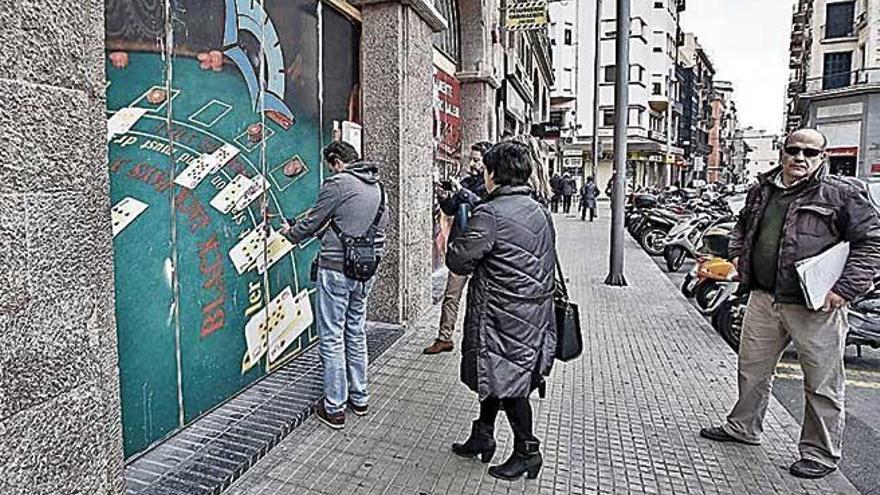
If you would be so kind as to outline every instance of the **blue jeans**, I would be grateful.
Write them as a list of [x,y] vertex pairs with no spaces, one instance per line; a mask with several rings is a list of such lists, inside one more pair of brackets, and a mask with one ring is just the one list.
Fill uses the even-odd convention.
[[366,300],[373,286],[374,278],[367,282],[360,282],[345,276],[342,272],[321,268],[317,278],[316,321],[320,340],[319,351],[323,363],[324,371],[325,410],[330,414],[342,412],[349,401],[354,405],[363,406],[368,404],[367,381],[367,370],[368,360],[365,328]]

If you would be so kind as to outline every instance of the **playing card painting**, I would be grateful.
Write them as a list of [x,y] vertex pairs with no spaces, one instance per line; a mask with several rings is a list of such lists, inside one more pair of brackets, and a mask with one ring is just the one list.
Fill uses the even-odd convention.
[[358,24],[333,8],[312,0],[106,0],[107,107],[118,334],[125,448],[126,456],[134,455],[189,423],[296,356],[317,340],[312,309],[314,294],[307,274],[320,244],[293,245],[278,233],[282,218],[298,217],[314,202],[323,178],[320,149],[333,138],[333,121],[358,121]]

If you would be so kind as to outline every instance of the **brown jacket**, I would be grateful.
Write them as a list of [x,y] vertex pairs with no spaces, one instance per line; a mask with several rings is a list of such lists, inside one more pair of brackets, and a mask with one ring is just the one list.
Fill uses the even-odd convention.
[[[823,166],[811,177],[790,206],[785,217],[778,260],[775,296],[776,303],[804,304],[804,299],[795,268],[795,261],[816,255],[843,241],[850,242],[850,255],[842,274],[832,291],[849,300],[868,290],[880,267],[880,214],[874,206],[863,183],[858,180],[827,175]],[[759,176],[759,183],[749,190],[745,207],[741,211],[730,241],[730,258],[739,258],[738,270],[742,281],[748,288],[752,275],[751,250],[764,212],[774,186],[773,179],[781,170],[781,166]]]

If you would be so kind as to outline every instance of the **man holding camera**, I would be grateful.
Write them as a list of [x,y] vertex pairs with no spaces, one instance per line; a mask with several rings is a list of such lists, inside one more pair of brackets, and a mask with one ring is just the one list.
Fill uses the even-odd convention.
[[[453,179],[440,185],[436,191],[440,207],[444,214],[454,219],[447,242],[451,242],[457,235],[465,229],[469,215],[477,203],[487,195],[486,186],[484,181],[482,156],[492,145],[488,142],[478,142],[471,147],[469,159],[469,174],[459,183]],[[453,351],[452,338],[462,295],[469,278],[449,272],[441,309],[438,337],[432,345],[423,350],[424,354],[435,354]]]

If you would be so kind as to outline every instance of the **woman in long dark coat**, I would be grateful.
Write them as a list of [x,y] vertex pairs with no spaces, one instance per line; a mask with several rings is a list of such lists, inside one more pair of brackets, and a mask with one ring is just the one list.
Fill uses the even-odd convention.
[[549,372],[554,358],[556,339],[552,294],[556,259],[555,233],[549,212],[531,197],[531,190],[527,185],[532,171],[528,147],[517,142],[501,142],[484,154],[486,184],[490,194],[474,211],[467,228],[447,247],[446,264],[453,273],[472,276],[469,286],[462,347],[461,380],[480,397],[480,417],[473,422],[471,435],[465,443],[452,445],[454,453],[466,457],[480,456],[487,464],[495,453],[494,426],[498,410],[504,409],[514,434],[514,451],[505,463],[489,468],[489,474],[500,479],[517,479],[525,473],[531,479],[538,475],[542,462],[538,439],[532,434],[532,415],[529,396]]

